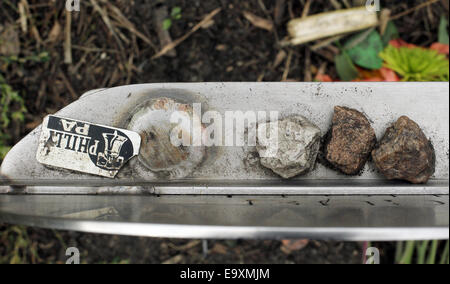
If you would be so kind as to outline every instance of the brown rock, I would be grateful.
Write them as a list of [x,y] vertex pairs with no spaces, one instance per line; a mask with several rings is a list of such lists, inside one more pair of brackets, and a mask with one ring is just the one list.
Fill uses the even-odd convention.
[[376,136],[374,131],[370,124],[369,120],[359,111],[345,107],[340,106],[336,106],[334,110],[334,115],[332,121],[332,126],[328,134],[324,147],[324,156],[327,162],[333,167],[348,175],[356,175],[361,171],[369,157],[372,150],[376,143]]
[[419,126],[413,121],[406,116],[402,116],[390,127],[386,131],[384,136],[377,147],[373,150],[372,155],[375,164],[379,171],[389,179],[405,180],[415,184],[426,183],[434,173],[435,169],[435,154],[434,149],[431,143],[426,137]]

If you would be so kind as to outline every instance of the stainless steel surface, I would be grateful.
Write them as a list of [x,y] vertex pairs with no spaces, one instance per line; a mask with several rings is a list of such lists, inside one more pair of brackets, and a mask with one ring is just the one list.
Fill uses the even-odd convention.
[[274,196],[168,196],[78,196],[0,195],[0,221],[52,228],[100,233],[157,237],[234,239],[238,238],[267,239],[296,238],[324,239],[356,241],[381,241],[435,239],[448,239],[449,233],[448,196]]
[[[111,182],[106,182],[95,180],[71,181],[44,181],[32,182],[27,180],[14,182],[15,186],[0,186],[0,194],[60,194],[83,195],[144,195],[149,194],[172,195],[225,195],[229,194],[238,195],[311,195],[321,194],[326,195],[387,195],[391,194],[400,195],[449,195],[448,180],[433,180],[425,185],[413,185],[402,182],[369,179],[363,180],[338,179],[336,180],[299,180],[293,181],[255,180],[239,181],[217,182],[205,180],[185,180],[170,182],[149,182],[143,181],[123,182],[119,181]],[[18,185],[27,185],[26,187]]]
[[[126,86],[93,92],[61,110],[58,115],[110,126],[124,128],[131,113],[137,106],[153,98],[166,97],[173,98],[188,104],[201,102],[203,111],[214,110],[222,114],[228,111],[279,111],[281,117],[297,114],[303,115],[321,128],[322,133],[326,133],[330,125],[334,105],[345,105],[361,110],[371,119],[378,138],[382,136],[386,128],[401,115],[407,115],[417,122],[432,141],[436,150],[437,157],[436,172],[432,179],[443,186],[437,187],[430,185],[418,186],[399,184],[395,188],[402,189],[407,188],[407,194],[441,194],[448,186],[449,172],[449,105],[449,83],[437,83],[260,83],[203,83],[181,84],[153,84]],[[336,184],[324,188],[326,193],[334,187],[339,189],[336,193],[343,193],[343,188],[348,187],[348,194],[357,193],[376,194],[376,189],[371,184],[380,182],[381,193],[385,193],[384,180],[369,161],[361,176],[351,177],[342,175],[319,164],[311,173],[296,178],[288,183],[282,182],[279,177],[259,164],[255,147],[208,147],[205,161],[183,180],[183,186],[177,188],[183,190],[190,187],[189,193],[208,194],[209,185],[220,183],[259,181],[257,188],[267,182],[287,190],[283,194],[304,194],[311,193],[311,189],[321,189],[322,181],[331,180]],[[53,170],[45,167],[34,160],[40,128],[33,131],[11,150],[1,167],[1,173],[8,178],[8,182],[20,181],[26,185],[41,182],[65,181],[68,186],[86,181],[103,182],[103,179],[73,172]],[[158,183],[158,193],[181,193],[171,185],[172,180],[165,180],[155,175],[139,176],[139,164],[136,158],[119,173],[116,181],[127,182],[133,185],[141,182]],[[232,187],[222,187],[221,193],[227,190],[234,191]],[[35,188],[30,188],[30,192],[40,192]],[[247,191],[249,193],[259,194],[254,186],[255,192]],[[78,193],[72,190],[64,193]]]
[[449,238],[449,210],[448,206],[449,178],[449,83],[201,83],[191,84],[153,84],[129,86],[89,92],[78,101],[61,110],[58,115],[120,128],[127,127],[126,119],[137,106],[152,98],[169,97],[188,104],[202,103],[203,110],[230,111],[279,111],[282,117],[297,114],[304,115],[326,132],[330,124],[334,105],[342,105],[360,109],[370,118],[379,139],[385,129],[401,115],[407,115],[418,123],[433,143],[437,156],[436,173],[427,185],[412,185],[407,183],[387,181],[379,175],[369,161],[361,175],[354,177],[344,176],[319,164],[310,174],[290,180],[284,180],[260,166],[253,147],[213,147],[207,149],[206,160],[187,177],[182,179],[162,179],[155,175],[138,175],[136,158],[112,180],[61,170],[46,168],[33,159],[36,152],[40,128],[34,130],[9,152],[0,170],[0,221],[52,228],[102,233],[160,237],[199,238],[304,238],[360,241],[443,239]]

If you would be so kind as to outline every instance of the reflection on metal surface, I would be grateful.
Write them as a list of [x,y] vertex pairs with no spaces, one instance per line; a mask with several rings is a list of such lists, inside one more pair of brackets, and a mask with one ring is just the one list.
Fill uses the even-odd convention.
[[97,180],[68,181],[54,180],[47,180],[43,181],[29,180],[5,181],[5,186],[0,186],[0,194],[61,194],[84,195],[147,195],[151,194],[170,195],[296,195],[315,195],[319,194],[330,195],[425,195],[435,194],[440,195],[448,195],[449,189],[448,180],[433,180],[424,185],[412,185],[407,182],[367,179],[348,180],[344,179],[314,180],[290,180],[286,181],[270,180],[222,181],[195,180],[185,179],[187,180],[150,182],[143,180],[117,180],[113,181],[105,180],[101,181]]
[[107,220],[112,218],[118,216],[118,212],[115,208],[111,207],[108,207],[104,208],[88,210],[85,210],[78,212],[71,213],[65,214],[61,216],[63,218],[72,219],[76,219],[97,220]]
[[[18,223],[47,227],[95,232],[147,236],[183,237],[228,238],[288,238],[286,237],[349,240],[378,240],[423,239],[429,238],[440,239],[448,238],[449,210],[448,196],[289,196],[285,197],[277,196],[154,196],[46,196],[1,195],[0,200],[0,221],[8,222],[12,220]],[[97,221],[98,215],[85,212],[108,212],[112,207],[117,214],[104,215],[103,221]]]

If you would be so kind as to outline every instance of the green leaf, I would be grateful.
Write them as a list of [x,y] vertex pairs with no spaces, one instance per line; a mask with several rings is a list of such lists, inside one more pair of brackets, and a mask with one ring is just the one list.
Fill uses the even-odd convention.
[[386,47],[389,43],[391,40],[398,39],[399,37],[399,33],[397,28],[395,24],[391,21],[389,21],[386,28],[385,32],[383,35],[382,39],[384,47]]
[[170,19],[165,19],[163,22],[163,29],[165,30],[169,30],[171,28],[172,24],[172,20]]
[[21,109],[20,111],[13,112],[11,115],[11,117],[14,121],[23,122],[24,122],[25,118],[23,113]]
[[417,264],[425,264],[426,255],[428,247],[429,241],[424,241],[420,243],[418,241],[417,246]]
[[344,51],[343,52],[335,57],[335,62],[337,71],[339,76],[342,81],[351,81],[357,78],[359,73],[348,54]]
[[444,264],[448,263],[449,253],[449,241],[447,240],[444,250],[442,253],[441,257],[440,264]]
[[437,240],[433,240],[432,243],[431,249],[429,253],[428,258],[426,263],[429,264],[435,264],[436,262],[436,257],[438,248],[438,244],[439,244]]
[[3,160],[6,155],[11,148],[12,147],[6,146],[4,146],[0,145],[0,160]]
[[176,7],[173,7],[171,12],[171,16],[175,16],[181,13],[181,8],[178,6],[174,6]]
[[402,256],[403,256],[404,246],[405,245],[404,242],[400,241],[396,244],[395,262],[396,264],[400,263]]
[[449,81],[449,61],[445,55],[439,53],[434,50],[419,48],[421,47],[411,48],[403,47],[397,48],[391,45],[389,45],[384,51],[380,53],[380,56],[385,62],[386,67],[393,70],[403,77],[402,81]]
[[442,15],[439,27],[438,36],[438,41],[443,44],[449,44],[449,37],[447,29],[448,25],[448,22],[446,16]]
[[413,254],[414,254],[415,242],[413,241],[408,241],[407,243],[406,241],[406,246],[399,264],[412,264]]
[[379,54],[384,48],[382,40],[380,34],[376,30],[372,30],[368,35],[368,31],[362,33],[352,38],[346,45],[347,52],[348,54],[355,64],[368,69],[374,70],[381,69],[383,61],[379,56]]
[[173,18],[177,18],[177,17],[181,18],[181,11],[182,11],[180,7],[176,6],[172,8],[171,15]]

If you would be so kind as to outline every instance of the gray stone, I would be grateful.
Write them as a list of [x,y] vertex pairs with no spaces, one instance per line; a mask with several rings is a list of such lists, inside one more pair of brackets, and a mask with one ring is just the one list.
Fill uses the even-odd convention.
[[[318,127],[302,116],[295,116],[276,122],[271,122],[259,124],[258,128],[264,127],[270,129],[278,124],[278,137],[268,136],[269,141],[263,144],[261,139],[257,139],[257,149],[260,156],[260,161],[263,166],[268,168],[282,177],[287,179],[309,172],[314,166],[320,146],[321,132]],[[267,156],[267,153],[274,153],[270,156]]]

